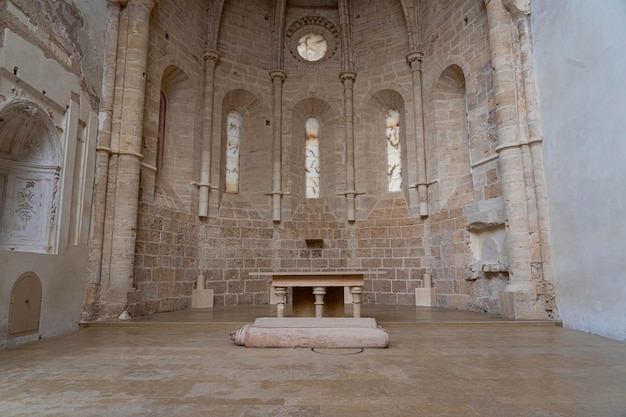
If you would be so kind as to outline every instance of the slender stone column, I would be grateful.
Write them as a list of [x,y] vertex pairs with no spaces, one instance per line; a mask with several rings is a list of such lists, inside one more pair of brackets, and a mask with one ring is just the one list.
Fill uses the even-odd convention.
[[352,295],[353,301],[352,299],[353,309],[353,317],[356,318],[360,318],[361,316],[361,295],[363,290],[362,287],[358,286],[352,286],[354,287],[350,287],[350,292]]
[[274,289],[276,297],[277,303],[277,317],[284,317],[285,315],[285,310],[287,291],[288,291],[287,287],[275,287]]
[[344,106],[345,128],[346,181],[347,215],[347,220],[351,222],[355,221],[356,216],[355,211],[355,201],[357,193],[355,184],[354,131],[353,100],[353,87],[356,77],[356,73],[349,71],[340,73],[339,77],[343,84],[344,88]]
[[501,0],[485,0],[489,29],[489,37],[494,75],[494,90],[495,94],[497,127],[499,144],[496,150],[499,154],[499,158],[502,181],[502,189],[507,227],[507,249],[509,260],[509,274],[510,282],[505,291],[500,293],[500,309],[503,316],[514,318],[536,318],[541,315],[537,305],[536,287],[532,280],[528,212],[526,193],[525,171],[520,139],[519,120],[519,112],[516,94],[515,62],[511,34],[511,20]]
[[121,3],[126,3],[126,1],[114,0],[107,0],[108,15],[106,32],[107,36],[102,91],[102,98],[99,115],[99,131],[96,149],[96,167],[94,197],[92,210],[91,229],[91,240],[92,244],[89,259],[89,280],[86,286],[84,319],[89,320],[94,319],[97,313],[97,304],[100,296],[101,270],[104,230],[107,184],[111,146],[112,120],[114,103],[117,62],[118,40],[119,36]]
[[418,194],[419,208],[419,214],[423,217],[428,216],[428,188],[426,170],[426,151],[424,127],[423,95],[422,90],[422,72],[423,52],[415,51],[408,54],[406,58],[411,68],[413,92],[414,121],[416,142],[417,174],[417,182],[416,186]]
[[213,117],[214,79],[215,67],[219,61],[220,55],[218,51],[208,49],[203,52],[204,64],[204,92],[203,101],[204,103],[202,129],[202,149],[201,168],[199,185],[199,202],[198,217],[209,217],[209,198],[211,189],[210,180],[212,137]]
[[121,312],[127,305],[127,293],[133,286],[136,231],[139,190],[140,164],[143,157],[141,153],[143,128],[143,121],[150,21],[150,16],[155,0],[129,0],[127,7],[128,19],[123,96],[121,103],[121,116],[116,173],[117,182],[114,187],[113,206],[113,223],[111,239],[111,264],[107,292],[104,303],[108,304],[106,310],[109,314]]
[[313,294],[315,298],[315,317],[320,318],[324,316],[324,297],[326,293],[326,287],[320,286],[317,287],[313,287]]
[[271,193],[272,197],[273,222],[280,222],[281,218],[282,177],[282,84],[287,75],[283,70],[274,70],[269,73],[272,80],[273,92],[273,165],[272,189]]

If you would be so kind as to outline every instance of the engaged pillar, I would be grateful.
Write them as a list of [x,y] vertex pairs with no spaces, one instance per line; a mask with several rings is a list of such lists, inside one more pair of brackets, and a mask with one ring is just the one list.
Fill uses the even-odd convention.
[[140,178],[140,163],[143,158],[142,151],[143,120],[144,110],[150,23],[150,15],[156,0],[129,0],[127,7],[127,25],[125,49],[123,97],[119,108],[116,99],[114,107],[118,107],[121,118],[117,156],[116,172],[109,176],[108,190],[114,190],[107,200],[114,202],[111,219],[112,229],[110,240],[111,253],[109,274],[103,304],[107,304],[103,309],[106,315],[119,314],[128,304],[128,291],[133,289],[136,233]]

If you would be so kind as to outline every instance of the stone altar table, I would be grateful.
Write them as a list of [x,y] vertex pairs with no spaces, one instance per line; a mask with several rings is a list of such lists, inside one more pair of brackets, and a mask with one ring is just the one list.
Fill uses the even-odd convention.
[[[277,299],[277,317],[284,317],[287,291],[289,287],[293,288],[293,311],[307,311],[311,303],[312,299],[315,311],[314,316],[319,318],[331,311],[343,316],[343,288],[348,287],[353,298],[353,318],[361,318],[360,305],[364,282],[364,271],[310,271],[308,272],[276,272],[258,273],[257,275],[271,276],[273,288]],[[333,289],[340,288],[340,293]],[[329,297],[325,300],[327,293]],[[313,290],[303,290],[309,288]]]

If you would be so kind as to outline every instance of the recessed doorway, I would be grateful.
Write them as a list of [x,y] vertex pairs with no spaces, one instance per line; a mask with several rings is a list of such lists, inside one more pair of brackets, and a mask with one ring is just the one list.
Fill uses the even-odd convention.
[[8,336],[9,338],[27,335],[39,332],[39,328],[42,296],[42,286],[39,278],[34,272],[26,272],[20,276],[14,285],[11,294],[9,317]]

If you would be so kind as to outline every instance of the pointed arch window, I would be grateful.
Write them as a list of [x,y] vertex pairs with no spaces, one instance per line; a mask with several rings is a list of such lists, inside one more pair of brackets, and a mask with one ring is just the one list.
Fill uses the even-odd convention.
[[240,180],[239,176],[240,170],[240,150],[242,123],[242,117],[240,113],[236,111],[229,111],[227,118],[227,128],[226,163],[225,192],[235,194],[239,193],[239,184]]
[[403,186],[402,167],[402,153],[400,137],[400,112],[394,109],[390,109],[385,113],[387,166],[387,173],[388,191],[393,192],[402,191]]
[[306,198],[320,198],[320,161],[319,138],[319,134],[320,126],[318,120],[314,118],[308,118],[305,122],[305,166]]

